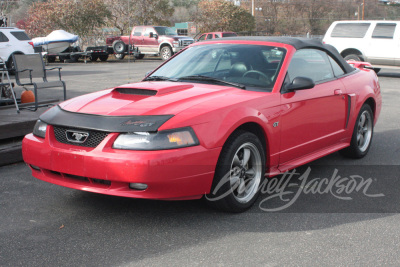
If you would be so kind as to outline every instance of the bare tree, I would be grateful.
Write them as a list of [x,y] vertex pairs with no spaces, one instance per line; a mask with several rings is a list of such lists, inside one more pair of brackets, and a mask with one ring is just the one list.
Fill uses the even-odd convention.
[[129,32],[129,28],[131,23],[131,19],[134,15],[134,5],[135,1],[129,0],[104,0],[104,2],[107,6],[111,14],[107,20],[107,25],[116,28],[120,31],[120,35],[124,35],[124,33]]

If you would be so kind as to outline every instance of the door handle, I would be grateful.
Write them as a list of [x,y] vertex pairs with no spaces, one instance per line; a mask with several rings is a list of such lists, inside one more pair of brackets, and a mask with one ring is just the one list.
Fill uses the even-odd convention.
[[335,89],[334,91],[334,95],[342,95],[343,94],[341,89]]

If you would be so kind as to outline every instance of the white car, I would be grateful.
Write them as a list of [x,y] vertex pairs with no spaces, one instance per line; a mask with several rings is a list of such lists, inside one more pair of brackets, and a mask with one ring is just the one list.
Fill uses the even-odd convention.
[[0,57],[6,62],[9,69],[13,69],[13,65],[12,54],[30,54],[34,53],[33,43],[29,36],[25,32],[25,31],[17,28],[7,27],[1,28],[0,29]]
[[400,21],[390,21],[379,20],[375,21],[337,21],[331,24],[324,37],[323,42],[334,46],[346,60],[365,61],[370,62],[375,69],[383,67],[400,66]]

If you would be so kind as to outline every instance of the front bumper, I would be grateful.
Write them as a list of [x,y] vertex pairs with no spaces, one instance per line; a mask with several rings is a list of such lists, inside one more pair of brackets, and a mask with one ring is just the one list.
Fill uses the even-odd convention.
[[176,53],[185,48],[186,47],[172,47],[173,54],[174,53]]
[[[127,197],[153,199],[194,199],[199,198],[210,191],[216,165],[221,148],[207,149],[201,146],[197,146],[178,149],[158,151],[134,151],[113,149],[112,145],[119,134],[111,132],[96,148],[80,147],[58,142],[55,137],[53,127],[48,125],[45,139],[30,134],[24,137],[22,149],[24,161],[30,166],[34,177],[55,184],[76,189],[104,194]],[[148,185],[148,189],[142,190],[129,189],[129,183],[143,183]]]

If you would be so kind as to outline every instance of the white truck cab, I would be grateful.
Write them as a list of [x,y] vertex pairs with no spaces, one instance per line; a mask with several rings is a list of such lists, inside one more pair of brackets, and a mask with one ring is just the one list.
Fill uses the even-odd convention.
[[346,60],[365,61],[369,62],[376,68],[395,66],[400,66],[400,21],[393,21],[378,20],[374,21],[334,21],[327,31],[323,39],[324,43],[334,46]]

